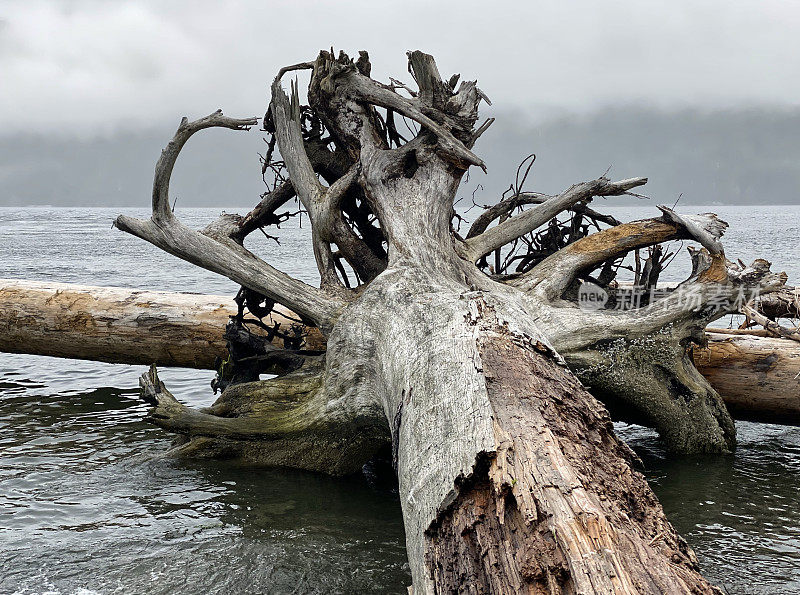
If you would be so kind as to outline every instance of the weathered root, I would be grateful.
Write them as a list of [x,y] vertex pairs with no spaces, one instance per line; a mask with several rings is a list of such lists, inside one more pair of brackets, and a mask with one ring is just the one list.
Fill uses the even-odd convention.
[[[550,304],[549,308],[539,308],[543,328],[555,347],[576,373],[599,398],[603,399],[617,416],[656,428],[670,451],[684,453],[731,451],[735,446],[735,429],[732,419],[719,395],[697,371],[690,357],[691,343],[703,343],[703,330],[709,322],[736,310],[737,303],[761,292],[773,290],[785,282],[785,278],[769,272],[769,263],[758,260],[748,267],[726,261],[717,237],[727,225],[711,215],[687,217],[662,207],[666,219],[634,222],[610,228],[576,241],[509,283]],[[575,307],[578,290],[577,277],[637,249],[674,239],[687,237],[696,239],[716,250],[716,254],[689,248],[694,265],[691,276],[668,295],[626,311],[582,310]]]
[[473,262],[493,251],[536,229],[563,211],[583,201],[589,200],[594,196],[612,196],[625,194],[633,188],[643,185],[647,182],[647,178],[633,178],[614,182],[602,177],[596,180],[575,184],[556,197],[553,197],[518,215],[505,220],[494,227],[487,229],[482,233],[473,236],[464,241],[462,248],[465,257]]
[[664,328],[660,332],[596,343],[592,348],[566,354],[565,358],[578,377],[609,408],[612,418],[656,428],[668,451],[682,453],[727,452],[735,448],[736,436],[734,423],[721,398],[694,366],[689,350],[673,332],[673,328]]
[[268,380],[231,385],[211,407],[199,410],[182,405],[166,388],[158,377],[155,365],[140,378],[142,398],[153,406],[145,420],[182,436],[170,454],[198,458],[224,458],[264,466],[285,466],[340,475],[358,472],[377,451],[388,443],[388,433],[385,426],[368,419],[355,420],[344,418],[325,406],[322,384],[323,361],[318,358],[304,362],[302,367],[286,375]]

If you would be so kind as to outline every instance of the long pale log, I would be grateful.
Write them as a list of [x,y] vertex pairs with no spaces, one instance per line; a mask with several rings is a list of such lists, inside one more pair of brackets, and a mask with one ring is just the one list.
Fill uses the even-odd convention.
[[759,336],[759,334],[707,332],[708,348],[694,350],[694,361],[700,371],[723,398],[730,412],[735,419],[800,426],[800,344],[793,340]]
[[[226,357],[225,341],[222,334],[230,316],[237,314],[232,298],[219,295],[192,294],[9,279],[0,279],[0,351],[119,363],[212,369],[215,356]],[[708,348],[694,350],[694,363],[720,394],[735,419],[800,426],[800,345],[790,340],[772,338],[757,330],[737,331],[708,329]],[[325,345],[317,329],[306,327],[306,349],[320,349]],[[271,317],[287,326],[293,324],[294,314],[277,305]]]
[[[9,279],[0,279],[0,351],[119,363],[186,367],[211,369],[217,356],[225,357],[227,353],[223,334],[229,317],[236,314],[236,306],[231,297],[224,296],[165,292]],[[295,315],[277,305],[271,316],[286,329],[294,322]],[[312,329],[309,349],[318,348],[322,337]]]

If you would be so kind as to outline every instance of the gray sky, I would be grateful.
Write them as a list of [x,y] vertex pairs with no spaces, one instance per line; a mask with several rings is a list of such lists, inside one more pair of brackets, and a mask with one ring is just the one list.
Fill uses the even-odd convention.
[[352,54],[364,47],[371,52],[375,76],[385,80],[389,75],[408,80],[404,50],[420,48],[435,55],[443,73],[459,72],[466,78],[476,78],[499,110],[522,110],[539,122],[559,112],[589,112],[620,102],[674,109],[693,107],[713,109],[749,106],[797,106],[800,101],[800,3],[793,1],[669,0],[565,1],[512,2],[497,0],[442,2],[407,0],[400,2],[242,0],[215,3],[199,1],[0,1],[0,134],[27,132],[102,134],[116,130],[177,121],[181,115],[198,116],[220,107],[232,115],[261,115],[266,107],[266,86],[280,66],[313,58],[320,47],[336,46]]

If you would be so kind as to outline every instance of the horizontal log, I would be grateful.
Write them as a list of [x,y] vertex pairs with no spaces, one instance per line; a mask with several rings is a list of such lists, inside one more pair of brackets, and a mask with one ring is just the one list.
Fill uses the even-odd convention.
[[716,332],[709,328],[707,332],[708,347],[694,350],[694,360],[698,369],[722,397],[734,419],[790,425],[800,425],[800,343],[792,340],[767,337],[762,333],[732,332]]
[[[187,367],[211,369],[216,356],[225,357],[226,349],[222,334],[230,316],[237,312],[231,297],[213,295],[178,293],[19,280],[0,279],[0,352],[22,353],[117,363]],[[729,331],[709,328],[707,348],[694,350],[696,366],[721,395],[734,418],[769,423],[800,425],[800,344],[794,341],[767,337],[757,331]],[[305,349],[319,349],[323,347],[321,334],[311,328]],[[277,306],[272,318],[287,326],[292,324],[292,313]]]
[[[217,356],[225,357],[227,353],[223,333],[230,316],[236,314],[237,308],[231,296],[179,293],[8,279],[0,279],[0,352],[33,354],[104,362],[212,369]],[[277,306],[270,317],[285,329],[294,322],[286,316],[295,316],[290,312]],[[312,333],[308,348],[318,348],[322,335]]]

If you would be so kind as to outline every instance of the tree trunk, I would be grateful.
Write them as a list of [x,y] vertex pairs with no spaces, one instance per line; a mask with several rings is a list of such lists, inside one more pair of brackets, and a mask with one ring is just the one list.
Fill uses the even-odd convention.
[[[615,437],[607,411],[580,385],[534,324],[519,292],[475,290],[458,283],[447,284],[414,266],[383,272],[340,319],[328,342],[325,389],[332,395],[369,395],[379,399],[380,411],[371,413],[389,420],[415,592],[426,593],[474,592],[479,593],[531,592],[708,593],[716,591],[698,574],[696,559],[668,522],[643,477],[631,468],[632,453]],[[351,373],[354,362],[365,362],[364,353],[372,354],[358,375]],[[371,414],[365,401],[354,420]],[[382,315],[387,309],[395,314],[389,319]]]

